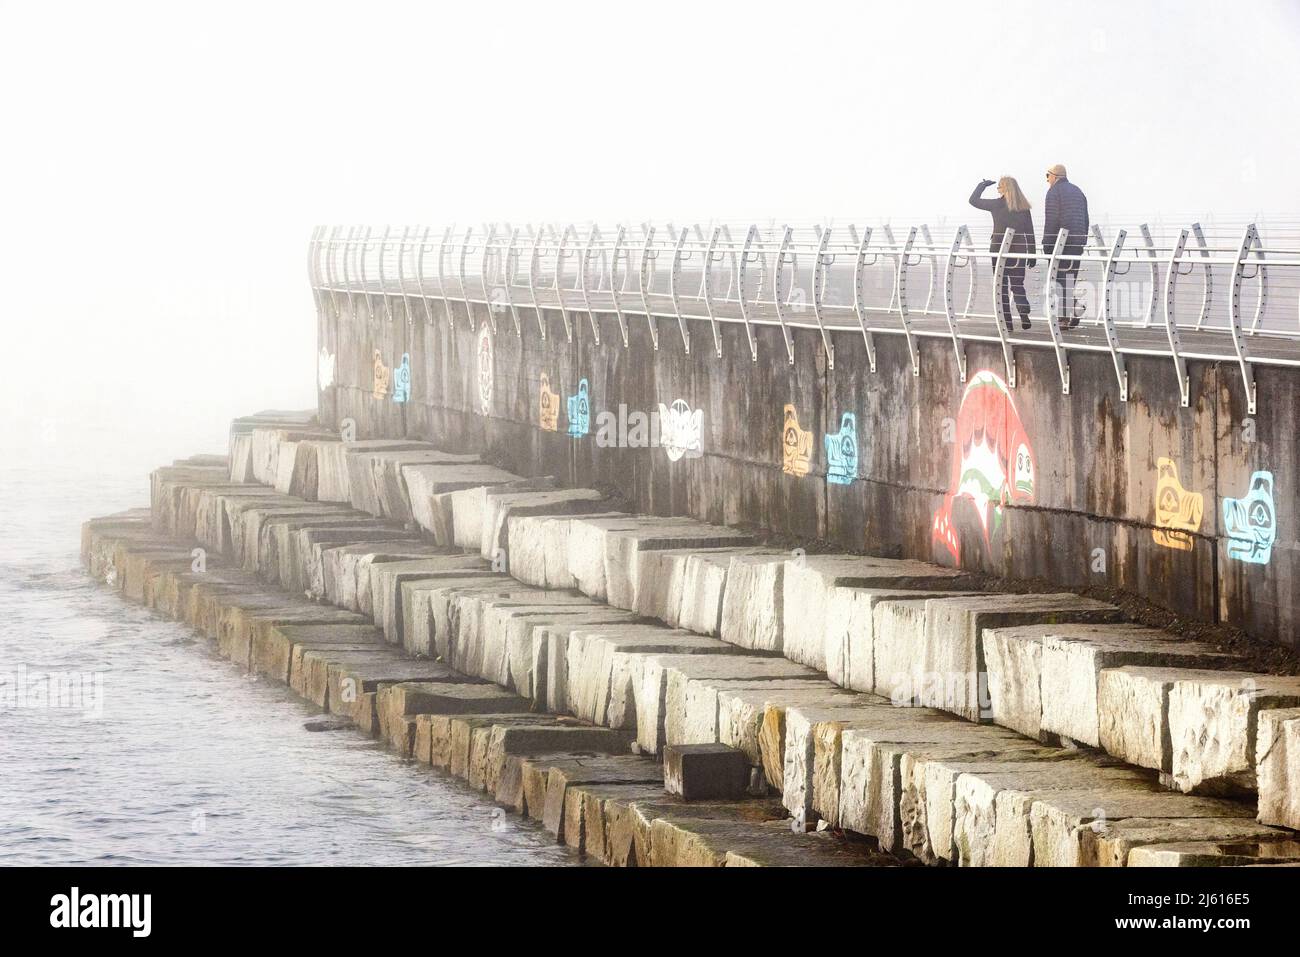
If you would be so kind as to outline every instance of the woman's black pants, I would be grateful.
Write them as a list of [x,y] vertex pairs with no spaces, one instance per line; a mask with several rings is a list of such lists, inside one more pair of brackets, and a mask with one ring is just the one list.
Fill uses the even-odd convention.
[[1010,300],[1013,296],[1017,311],[1022,319],[1027,319],[1031,310],[1024,283],[1025,277],[1025,267],[1021,265],[1014,266],[1006,265],[1003,270],[1000,293],[1002,318],[1009,328],[1012,324],[1012,318],[1010,308]]

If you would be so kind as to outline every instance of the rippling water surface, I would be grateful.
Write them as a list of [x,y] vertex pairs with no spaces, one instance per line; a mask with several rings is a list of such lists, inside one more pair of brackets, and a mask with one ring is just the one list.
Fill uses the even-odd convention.
[[[302,725],[316,712],[282,686],[244,677],[183,625],[158,618],[90,581],[78,563],[79,525],[84,518],[147,504],[147,473],[92,456],[91,466],[25,468],[0,463],[0,679],[28,675],[28,702],[0,700],[0,864],[407,864],[552,865],[576,862],[542,830],[503,813],[456,779],[398,760],[380,746],[352,731],[308,732]],[[89,675],[86,704],[93,710],[96,676],[102,676],[102,716],[85,715],[85,707],[41,707],[35,678],[55,671]]]

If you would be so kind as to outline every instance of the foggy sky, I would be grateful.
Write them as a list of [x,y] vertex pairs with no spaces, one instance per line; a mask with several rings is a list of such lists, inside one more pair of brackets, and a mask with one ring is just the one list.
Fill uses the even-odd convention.
[[314,405],[314,317],[306,280],[305,245],[313,223],[561,220],[858,219],[970,216],[964,200],[978,178],[1016,175],[1039,206],[1045,166],[1064,161],[1097,212],[1135,220],[1158,217],[1287,218],[1300,212],[1300,188],[1292,169],[1300,148],[1294,96],[1300,85],[1300,4],[1292,2],[877,3],[592,3],[34,4],[0,1],[0,159],[7,360],[0,381],[0,463],[80,454],[86,442],[133,441],[186,455],[193,435],[220,440],[229,417],[259,408]]

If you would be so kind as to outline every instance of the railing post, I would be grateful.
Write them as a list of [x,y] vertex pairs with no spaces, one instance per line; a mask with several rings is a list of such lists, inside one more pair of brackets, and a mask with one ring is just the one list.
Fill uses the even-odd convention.
[[1064,253],[1069,234],[1067,229],[1061,228],[1058,232],[1049,259],[1044,298],[1047,305],[1046,318],[1055,353],[1062,385],[1062,393],[1067,396],[1070,392],[1070,369],[1060,327],[1059,304],[1056,293],[1057,279],[1060,267],[1060,258]]
[[600,236],[598,227],[593,223],[589,234],[587,242],[579,262],[579,282],[585,307],[589,317],[594,339],[594,344],[600,345],[600,333],[598,321],[591,303],[589,279],[590,267],[590,260],[595,242]]
[[719,324],[715,314],[713,302],[712,273],[712,267],[715,260],[715,250],[722,231],[721,227],[714,226],[711,232],[704,255],[702,291],[714,341],[716,356],[720,358],[722,354],[722,348]]
[[358,263],[361,286],[361,291],[367,311],[367,321],[373,323],[375,317],[371,295],[368,285],[368,272],[366,264],[366,257],[372,246],[371,238],[372,232],[371,227],[364,227],[363,236],[359,249],[359,259]]
[[1189,234],[1188,229],[1182,229],[1170,258],[1166,275],[1164,303],[1164,322],[1175,368],[1182,407],[1188,407],[1190,399],[1190,385],[1185,363],[1181,353],[1181,344],[1174,311],[1174,303],[1176,280],[1179,275],[1179,260],[1185,249]]
[[403,304],[404,316],[408,326],[413,325],[413,315],[410,306],[404,263],[411,227],[404,226],[398,248],[397,267],[399,290]]
[[784,312],[786,297],[789,293],[785,290],[784,269],[787,259],[792,259],[789,253],[789,247],[792,241],[792,229],[787,224],[783,229],[782,239],[774,265],[773,278],[774,303],[790,365],[794,364],[794,352],[792,338]]
[[505,261],[503,285],[506,301],[516,332],[517,338],[522,338],[522,322],[516,305],[513,300],[512,288],[518,264],[518,256],[517,243],[520,227],[514,226],[511,231],[505,257]]
[[922,223],[919,228],[923,242],[929,251],[926,257],[928,261],[927,294],[925,304],[922,311],[923,315],[929,315],[932,303],[937,267],[937,257],[934,252],[934,246],[932,236],[928,224]]
[[1122,250],[1126,237],[1126,230],[1120,229],[1105,261],[1101,299],[1101,318],[1119,385],[1121,401],[1128,401],[1128,376],[1123,353],[1120,352],[1116,327],[1112,313],[1112,288],[1117,265],[1117,258]]
[[497,334],[496,303],[489,287],[489,258],[492,253],[492,245],[496,236],[497,224],[492,222],[487,228],[480,258],[480,285],[487,310],[493,335]]
[[388,246],[388,241],[391,234],[391,225],[385,225],[378,246],[378,275],[381,299],[385,318],[389,323],[393,322],[387,287],[385,269],[385,258]]
[[337,280],[334,270],[334,261],[339,241],[338,237],[343,227],[337,225],[331,227],[325,248],[324,267],[331,304],[336,322],[341,321],[341,313],[336,290]]
[[1007,385],[1011,388],[1016,387],[1016,370],[1013,350],[1009,338],[1009,316],[1003,302],[1002,287],[1006,255],[1011,246],[1016,231],[1008,228],[1004,231],[1001,243],[996,257],[994,269],[994,301],[996,326],[1003,354],[1007,377]]
[[455,327],[454,314],[450,304],[450,298],[446,290],[444,265],[454,226],[447,226],[438,244],[437,267],[438,293],[442,303],[449,330],[454,332]]
[[623,290],[618,270],[619,256],[623,255],[627,260],[630,269],[630,252],[625,248],[626,229],[624,225],[619,224],[610,262],[610,276],[611,296],[619,327],[623,346],[627,349],[629,342],[627,323],[620,297]]
[[1240,292],[1246,264],[1249,254],[1257,239],[1256,227],[1252,224],[1246,227],[1238,251],[1233,269],[1230,302],[1230,333],[1232,337],[1234,349],[1241,372],[1247,400],[1248,413],[1252,415],[1256,413],[1257,405],[1257,397],[1254,373],[1242,333],[1240,311]]
[[965,382],[967,377],[967,363],[953,303],[953,281],[958,258],[963,243],[967,246],[966,267],[970,269],[973,277],[973,254],[968,228],[964,224],[956,230],[945,264],[944,279],[944,305],[945,317],[948,325],[961,382]]
[[563,274],[563,267],[568,240],[571,235],[576,239],[576,231],[571,223],[565,227],[561,234],[557,250],[556,263],[553,276],[554,284],[567,341],[572,342],[572,325],[567,306],[564,299]]
[[689,231],[688,227],[682,227],[674,245],[674,252],[670,275],[670,294],[685,352],[690,354],[690,335],[681,311],[678,286],[681,278],[681,263],[684,258],[689,258],[689,254],[684,254],[684,248]]
[[820,238],[814,261],[813,294],[813,311],[821,336],[827,357],[828,369],[834,370],[834,345],[831,337],[824,324],[822,312],[823,302],[823,289],[827,274],[828,267],[834,263],[835,255],[826,253],[831,232],[830,226],[820,230]]
[[1149,328],[1153,320],[1158,299],[1159,272],[1158,274],[1159,261],[1151,231],[1147,223],[1142,223],[1139,228],[1142,234],[1145,248],[1150,259],[1150,275],[1151,289],[1141,323],[1141,328]]
[[1201,308],[1195,326],[1199,331],[1208,317],[1211,304],[1213,285],[1213,270],[1210,261],[1210,254],[1201,224],[1197,222],[1192,224],[1191,229],[1198,246],[1201,258],[1207,260],[1203,266],[1202,299]]
[[424,280],[424,265],[425,255],[429,246],[429,236],[432,228],[425,226],[418,244],[418,252],[415,264],[417,288],[420,296],[427,325],[432,326],[434,321],[430,304],[430,297],[425,287]]
[[[870,332],[866,316],[866,303],[864,283],[867,251],[872,235],[872,227],[864,226],[861,238],[857,243],[853,285],[855,315],[858,320],[869,362],[870,371],[875,373],[877,365],[876,352],[872,333]],[[858,240],[855,227],[850,225],[849,230],[853,239]]]
[[[754,253],[753,248],[756,244],[761,247],[757,224],[751,224],[746,235],[738,265],[737,286],[740,312],[751,356],[751,361],[757,361],[757,345],[752,326],[746,294],[749,263],[761,260],[763,255],[761,249]],[[762,275],[757,286],[761,295]]]
[[901,255],[897,257],[896,278],[896,294],[900,322],[905,337],[914,376],[920,376],[918,347],[913,332],[909,313],[907,287],[907,271],[917,233],[917,227],[911,227]]
[[465,305],[467,314],[467,323],[469,328],[472,332],[475,327],[472,310],[467,272],[467,256],[473,249],[471,243],[474,227],[469,225],[466,230],[458,258],[458,279],[460,287],[461,298]]
[[343,242],[343,248],[342,269],[344,290],[347,298],[349,318],[353,321],[359,321],[360,317],[354,303],[353,290],[353,284],[351,280],[351,265],[350,261],[355,249],[356,236],[359,231],[359,227],[349,227]]
[[543,343],[547,338],[547,326],[543,311],[538,300],[537,292],[540,264],[540,246],[544,231],[540,225],[533,237],[533,241],[530,256],[528,275],[528,285],[535,316]]
[[645,232],[645,236],[639,268],[639,288],[654,352],[659,350],[657,326],[649,297],[651,285],[653,281],[654,265],[658,252],[651,250],[656,229],[653,225],[646,224],[643,228]]

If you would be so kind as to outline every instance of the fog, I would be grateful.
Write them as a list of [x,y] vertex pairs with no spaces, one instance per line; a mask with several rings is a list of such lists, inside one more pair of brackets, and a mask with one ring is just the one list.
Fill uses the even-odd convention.
[[1293,3],[1122,2],[837,4],[660,2],[649,4],[571,3],[51,4],[0,2],[0,105],[6,360],[0,382],[0,463],[75,460],[92,455],[149,458],[217,448],[232,414],[314,405],[314,319],[304,249],[313,223],[786,218],[966,217],[965,198],[978,178],[1017,175],[1039,205],[1046,165],[1065,162],[1099,214],[1286,218],[1300,210],[1300,187],[1291,167],[1300,151],[1293,95],[1300,86],[1300,5]]

